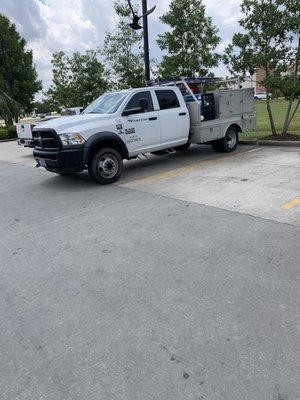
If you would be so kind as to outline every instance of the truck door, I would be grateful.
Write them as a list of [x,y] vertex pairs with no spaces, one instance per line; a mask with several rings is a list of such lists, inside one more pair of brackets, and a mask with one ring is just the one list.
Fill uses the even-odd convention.
[[183,98],[181,101],[175,91],[171,89],[156,89],[155,92],[159,105],[160,110],[159,112],[159,116],[161,127],[161,145],[172,147],[186,143],[188,139],[190,126],[190,121],[188,111]]
[[[123,111],[122,122],[126,142],[130,155],[135,155],[154,150],[160,146],[161,142],[160,134],[161,135],[159,120],[159,115],[158,111],[154,111],[153,101],[151,91],[140,91],[142,92],[135,93],[129,100]],[[132,112],[130,115],[126,115],[127,112]],[[137,113],[134,113],[135,109]]]

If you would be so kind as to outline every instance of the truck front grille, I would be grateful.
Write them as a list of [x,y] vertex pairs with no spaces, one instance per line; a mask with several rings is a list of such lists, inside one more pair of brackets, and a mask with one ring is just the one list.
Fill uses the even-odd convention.
[[38,131],[33,131],[33,136],[34,144],[35,148],[42,149],[42,150],[55,151],[59,150],[61,148],[61,144],[58,136],[55,131],[51,130],[42,130]]

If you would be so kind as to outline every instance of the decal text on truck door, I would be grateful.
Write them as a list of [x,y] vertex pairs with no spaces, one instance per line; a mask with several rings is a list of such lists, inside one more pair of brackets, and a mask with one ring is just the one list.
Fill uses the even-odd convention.
[[135,128],[127,128],[129,129],[125,129],[125,134],[127,135],[136,133],[135,132]]

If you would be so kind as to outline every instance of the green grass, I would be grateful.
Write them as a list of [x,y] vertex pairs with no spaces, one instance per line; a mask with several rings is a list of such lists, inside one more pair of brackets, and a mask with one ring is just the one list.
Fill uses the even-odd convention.
[[[243,139],[260,139],[271,134],[270,125],[269,119],[266,107],[266,101],[262,100],[256,101],[257,125],[257,130],[254,132],[244,133],[239,136]],[[278,133],[281,133],[282,128],[288,103],[286,100],[280,99],[271,100],[271,104],[276,127],[278,129]],[[292,122],[288,131],[292,134],[300,135],[300,106]]]

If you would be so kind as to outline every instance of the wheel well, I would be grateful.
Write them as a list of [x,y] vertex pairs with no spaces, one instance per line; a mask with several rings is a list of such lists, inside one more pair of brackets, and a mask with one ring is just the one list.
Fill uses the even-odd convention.
[[87,163],[93,157],[96,152],[102,148],[108,148],[106,147],[112,148],[119,152],[122,158],[124,159],[128,157],[125,150],[122,145],[115,140],[109,139],[105,140],[103,140],[93,145],[89,153],[87,159]]
[[230,128],[234,128],[237,133],[242,133],[242,131],[241,127],[237,124],[233,124],[231,125],[227,128],[227,132]]

